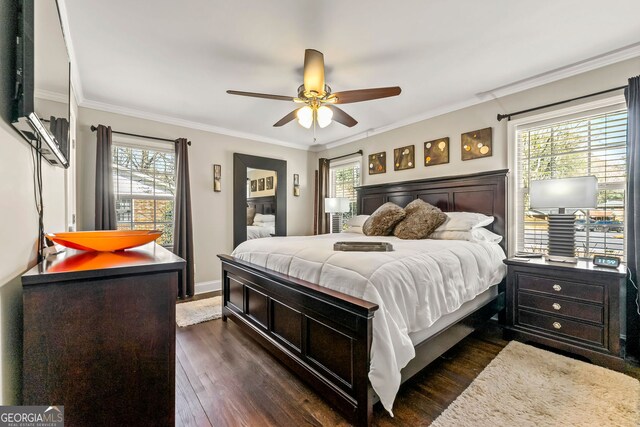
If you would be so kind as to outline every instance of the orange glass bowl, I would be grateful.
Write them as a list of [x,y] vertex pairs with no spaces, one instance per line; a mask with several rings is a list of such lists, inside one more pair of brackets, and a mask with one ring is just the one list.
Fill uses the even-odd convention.
[[46,237],[56,243],[69,248],[87,251],[115,251],[127,249],[139,246],[156,240],[162,235],[162,231],[156,230],[109,230],[103,231],[66,232],[46,234]]

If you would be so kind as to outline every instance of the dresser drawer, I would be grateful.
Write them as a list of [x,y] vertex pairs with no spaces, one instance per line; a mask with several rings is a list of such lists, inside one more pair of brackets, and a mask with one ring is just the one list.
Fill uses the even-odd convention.
[[517,285],[519,290],[527,290],[541,292],[551,295],[567,297],[604,304],[604,287],[597,285],[568,282],[561,280],[556,280],[552,278],[534,276],[523,274],[518,274],[517,279]]
[[602,305],[598,305],[583,303],[571,300],[554,297],[538,295],[525,292],[518,292],[518,306],[521,308],[532,308],[550,313],[552,315],[558,315],[567,316],[579,320],[583,320],[593,322],[600,324],[604,324],[604,309]]
[[578,339],[601,346],[604,346],[604,328],[600,326],[591,325],[559,317],[530,312],[525,310],[518,310],[518,323],[523,326],[528,326],[541,329],[559,336],[565,336]]

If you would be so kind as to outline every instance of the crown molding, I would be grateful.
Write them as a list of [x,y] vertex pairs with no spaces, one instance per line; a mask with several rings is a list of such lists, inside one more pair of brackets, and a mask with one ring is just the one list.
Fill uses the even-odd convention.
[[62,93],[50,91],[42,89],[36,89],[34,92],[34,96],[37,98],[67,104],[69,101],[68,96]]
[[147,112],[140,110],[129,108],[107,103],[85,99],[79,106],[83,108],[87,108],[139,118],[191,129],[204,131],[234,137],[272,144],[305,151],[310,151],[309,147],[293,143],[246,132],[238,131],[212,125],[176,118],[171,116]]
[[546,72],[483,92],[476,94],[476,96],[484,100],[488,100],[502,97],[570,77],[590,71],[610,65],[640,56],[640,42],[633,44],[562,67]]
[[[321,145],[307,146],[254,134],[187,120],[181,119],[171,116],[158,114],[102,102],[85,99],[79,78],[74,86],[80,107],[120,114],[163,123],[235,137],[273,144],[306,151],[319,152],[337,147],[429,119],[435,117],[485,102],[540,86],[640,56],[640,42],[563,67],[540,74],[487,91],[479,93],[469,99],[434,108],[427,111],[381,127],[373,128],[351,136],[326,143]],[[66,12],[63,21],[63,28],[66,17]],[[72,50],[71,42],[67,46]],[[65,0],[59,0],[62,5]]]
[[640,56],[640,42],[639,42],[589,59],[525,79],[488,91],[477,94],[472,98],[432,109],[425,112],[382,127],[368,130],[358,134],[321,145],[312,146],[311,151],[318,152],[337,147],[395,129],[475,105],[560,80]]

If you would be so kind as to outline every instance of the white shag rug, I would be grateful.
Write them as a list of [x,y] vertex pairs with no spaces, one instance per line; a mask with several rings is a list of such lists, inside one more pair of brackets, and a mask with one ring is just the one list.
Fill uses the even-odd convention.
[[635,379],[621,373],[559,355],[514,341],[511,341],[461,395],[435,420],[432,426],[439,427],[464,426],[515,426],[519,427],[548,426],[640,426],[640,383]]
[[220,318],[222,316],[221,311],[221,296],[210,298],[200,300],[180,303],[176,304],[176,323],[179,327],[183,327]]

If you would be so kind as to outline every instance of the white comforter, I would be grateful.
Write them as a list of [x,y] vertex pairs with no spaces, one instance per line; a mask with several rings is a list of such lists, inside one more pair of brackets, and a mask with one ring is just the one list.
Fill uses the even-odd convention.
[[[330,235],[264,238],[244,242],[235,249],[233,256],[258,265],[378,304],[380,308],[375,313],[369,378],[384,407],[390,412],[401,381],[400,371],[416,355],[409,334],[429,327],[442,316],[457,310],[460,306],[499,282],[505,277],[504,253],[498,244],[451,240],[403,240],[393,237],[369,237],[359,234],[342,233]],[[342,252],[333,250],[333,243],[346,240],[361,241],[384,241],[392,243],[394,252]]]

